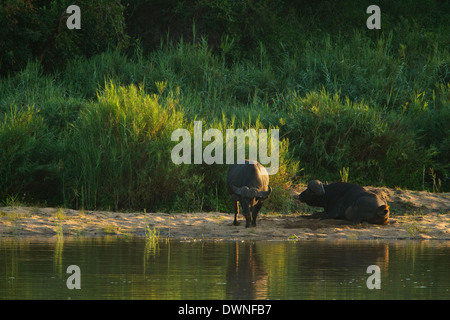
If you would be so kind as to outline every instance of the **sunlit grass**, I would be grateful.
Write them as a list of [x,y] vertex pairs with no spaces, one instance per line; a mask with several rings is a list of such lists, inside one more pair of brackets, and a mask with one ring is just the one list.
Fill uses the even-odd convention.
[[415,30],[405,39],[400,39],[392,32],[382,33],[377,41],[356,30],[352,37],[323,36],[302,46],[285,49],[272,57],[261,42],[256,56],[226,64],[222,56],[214,54],[206,41],[166,45],[148,55],[126,56],[117,51],[108,51],[90,58],[75,59],[58,75],[44,74],[39,62],[31,62],[22,71],[0,81],[0,176],[0,203],[13,207],[24,202],[73,208],[124,210],[128,209],[173,212],[212,211],[232,211],[225,183],[227,165],[174,165],[170,157],[172,147],[171,134],[175,129],[186,128],[192,134],[194,120],[203,120],[203,129],[216,128],[223,132],[228,128],[280,129],[280,169],[278,174],[270,177],[274,192],[264,205],[263,210],[286,213],[299,210],[288,189],[293,185],[314,178],[331,181],[342,180],[364,184],[391,186],[438,192],[448,190],[450,143],[448,136],[450,117],[450,85],[447,80],[450,61],[448,48],[439,47],[433,51],[419,50],[424,43],[432,43],[433,36]]

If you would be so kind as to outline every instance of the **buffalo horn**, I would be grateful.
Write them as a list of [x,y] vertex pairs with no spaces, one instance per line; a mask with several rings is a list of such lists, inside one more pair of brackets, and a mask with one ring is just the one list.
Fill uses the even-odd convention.
[[316,194],[322,195],[325,194],[325,190],[321,181],[317,180],[313,180],[308,183],[308,188]]
[[238,195],[241,195],[243,190],[248,190],[248,187],[246,186],[240,187],[240,188],[233,185],[232,188],[234,193]]
[[272,192],[272,188],[269,186],[268,185],[269,190],[267,191],[260,191],[257,193],[257,197],[262,198],[268,197],[271,193]]

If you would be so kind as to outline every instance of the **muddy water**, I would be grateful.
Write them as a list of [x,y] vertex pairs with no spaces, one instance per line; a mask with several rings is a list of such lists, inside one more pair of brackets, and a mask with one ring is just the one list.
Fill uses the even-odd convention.
[[[450,242],[427,241],[397,242],[356,241],[331,242],[327,241],[247,241],[239,242],[227,241],[215,242],[147,241],[142,238],[105,237],[97,238],[59,239],[8,238],[0,239],[0,299],[450,299]],[[369,266],[375,266],[376,271],[367,273]],[[80,269],[68,271],[68,267],[73,265]],[[376,284],[381,288],[368,289]]]

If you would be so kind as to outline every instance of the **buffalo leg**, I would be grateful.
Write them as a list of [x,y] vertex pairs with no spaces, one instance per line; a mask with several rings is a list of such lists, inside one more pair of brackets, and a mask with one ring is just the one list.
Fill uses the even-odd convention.
[[251,214],[250,214],[246,216],[245,215],[246,221],[246,225],[245,227],[247,228],[251,226],[252,222]]
[[262,202],[259,202],[253,207],[252,212],[252,220],[251,225],[254,227],[256,227],[256,220],[259,212],[263,204]]
[[321,216],[320,220],[331,219],[336,219],[340,218],[340,212],[339,208],[341,207],[335,207],[330,211],[324,211],[322,216]]
[[302,216],[302,218],[311,219],[321,219],[322,217],[325,213],[326,212],[317,212],[313,213],[309,215]]
[[[243,215],[245,216],[246,222],[246,226],[245,226],[246,228],[250,227],[252,222],[252,218],[253,206],[251,206],[249,211],[248,209],[246,210],[243,209]],[[247,211],[249,212],[246,212]]]
[[239,204],[238,199],[236,199],[233,195],[232,198],[233,204],[234,218],[233,225],[236,226],[238,226],[240,224],[238,220],[239,210]]

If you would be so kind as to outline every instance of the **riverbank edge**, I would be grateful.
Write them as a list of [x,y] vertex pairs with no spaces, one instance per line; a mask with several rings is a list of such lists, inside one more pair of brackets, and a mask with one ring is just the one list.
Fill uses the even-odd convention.
[[387,225],[383,226],[364,223],[355,225],[343,220],[325,220],[307,219],[301,214],[261,214],[256,228],[244,228],[244,218],[240,217],[241,225],[233,226],[233,215],[229,213],[214,212],[182,213],[171,214],[163,213],[93,211],[77,210],[61,208],[11,207],[0,207],[0,237],[37,237],[48,238],[55,237],[59,239],[70,237],[99,237],[103,236],[142,237],[154,241],[167,239],[176,240],[288,240],[293,241],[325,239],[330,240],[450,240],[450,212],[444,213],[429,213],[394,215]]

